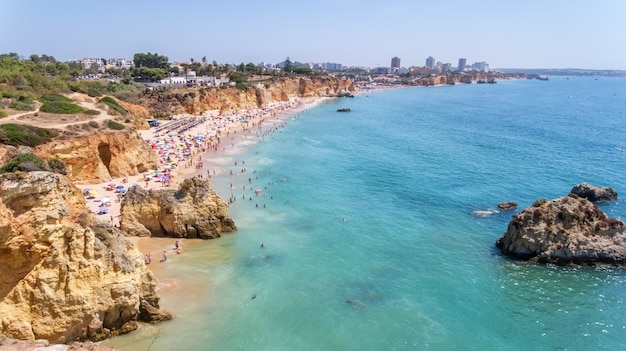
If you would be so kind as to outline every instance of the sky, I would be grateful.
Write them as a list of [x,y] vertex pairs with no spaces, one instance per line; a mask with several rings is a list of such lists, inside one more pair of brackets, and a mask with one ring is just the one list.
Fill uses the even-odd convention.
[[279,63],[288,57],[292,61],[321,63],[326,62],[339,63],[345,66],[389,67],[393,56],[400,57],[402,67],[424,66],[427,57],[456,66],[459,58],[466,58],[468,64],[484,61],[492,68],[543,68],[626,69],[626,0],[450,0],[443,2],[431,0],[318,0],[314,1],[244,0],[189,0],[180,2],[159,0],[110,0],[100,1],[56,0],[0,0],[0,54],[14,52],[26,58],[33,54],[54,56],[57,60],[66,61],[87,57],[132,59],[135,53],[155,53],[169,57],[170,62],[200,61],[205,56],[209,62],[228,63]]

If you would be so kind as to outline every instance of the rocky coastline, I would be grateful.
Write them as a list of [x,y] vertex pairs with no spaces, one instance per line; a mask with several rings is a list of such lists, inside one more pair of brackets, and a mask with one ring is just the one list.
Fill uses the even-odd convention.
[[[170,313],[160,308],[156,279],[142,255],[127,237],[131,235],[157,237],[190,238],[216,238],[224,233],[236,230],[235,224],[228,214],[228,204],[212,190],[208,181],[193,177],[198,171],[187,170],[177,181],[178,189],[143,189],[139,186],[129,188],[128,195],[122,202],[119,224],[94,216],[79,185],[86,186],[110,182],[116,178],[137,177],[142,173],[160,167],[158,155],[139,133],[149,128],[145,122],[146,112],[162,107],[150,103],[140,106],[122,103],[128,111],[139,111],[139,117],[124,117],[133,126],[125,131],[93,130],[76,125],[58,125],[68,131],[48,143],[33,147],[0,145],[0,161],[4,163],[18,155],[31,152],[45,161],[55,158],[66,164],[66,175],[42,171],[9,173],[0,176],[0,327],[1,347],[10,344],[19,347],[17,340],[29,340],[39,347],[49,343],[70,344],[79,341],[98,341],[135,330],[140,322],[154,323],[172,318]],[[164,109],[170,113],[201,113],[208,110],[218,110],[220,116],[249,108],[256,110],[280,102],[287,102],[304,97],[314,98],[335,97],[354,92],[355,86],[349,81],[300,78],[296,79],[283,79],[277,84],[258,86],[256,90],[264,91],[260,97],[252,90],[222,89],[195,94],[193,99],[153,99],[161,104],[172,103]],[[13,121],[35,125],[40,118],[35,114],[9,118]],[[238,123],[240,127],[229,125],[222,131],[224,135],[249,127],[247,123]],[[72,94],[76,102],[88,98]],[[84,344],[91,349],[95,346]]]
[[54,343],[67,343],[79,340],[100,340],[136,329],[138,321],[152,322],[171,318],[170,314],[160,309],[155,276],[146,268],[141,255],[133,245],[124,238],[124,233],[111,225],[98,221],[87,211],[81,191],[63,176],[49,172],[6,173],[0,176],[0,264],[0,274],[0,332],[13,338],[29,340],[44,339]]

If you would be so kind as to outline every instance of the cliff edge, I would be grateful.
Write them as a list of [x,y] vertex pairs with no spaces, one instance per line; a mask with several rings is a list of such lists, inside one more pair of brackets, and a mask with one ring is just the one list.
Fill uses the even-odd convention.
[[137,329],[137,320],[154,321],[172,318],[169,314],[160,310],[155,278],[145,265],[141,253],[125,238],[120,230],[94,219],[86,207],[82,192],[64,177],[50,172],[31,172],[27,173],[12,173],[0,175],[0,332],[10,337],[27,340],[44,339],[54,343],[66,343],[78,340],[98,340]]

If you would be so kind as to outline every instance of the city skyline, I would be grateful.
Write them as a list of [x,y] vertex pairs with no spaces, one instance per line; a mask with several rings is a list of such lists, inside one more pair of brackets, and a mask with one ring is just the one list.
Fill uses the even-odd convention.
[[451,0],[444,5],[403,0],[393,0],[382,5],[373,1],[341,0],[320,0],[313,5],[293,3],[287,5],[276,0],[270,0],[260,3],[244,0],[234,6],[225,2],[210,3],[190,1],[181,6],[159,0],[126,2],[111,0],[105,3],[87,3],[74,0],[43,2],[32,0],[0,0],[4,8],[0,15],[0,53],[14,52],[22,56],[47,54],[64,61],[90,57],[122,57],[130,59],[138,52],[149,52],[167,56],[171,62],[207,59],[221,63],[278,63],[288,58],[302,62],[336,62],[345,66],[388,67],[391,57],[399,57],[404,67],[423,66],[427,57],[432,56],[438,61],[455,65],[460,58],[466,58],[468,64],[485,60],[493,68],[547,68],[626,69],[626,50],[619,44],[626,27],[620,16],[626,12],[626,2],[603,0],[590,4],[581,0],[541,2],[537,0],[516,4],[509,4],[494,0],[485,0],[474,3]]

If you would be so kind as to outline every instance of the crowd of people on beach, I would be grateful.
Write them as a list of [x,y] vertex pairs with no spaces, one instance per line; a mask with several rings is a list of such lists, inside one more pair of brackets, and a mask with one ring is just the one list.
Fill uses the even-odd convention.
[[[239,198],[246,199],[257,208],[268,208],[269,202],[275,198],[267,193],[268,187],[276,185],[274,181],[262,186],[256,185],[260,174],[255,170],[247,170],[244,159],[233,160],[233,167],[217,162],[210,163],[213,158],[223,158],[228,148],[236,148],[237,144],[250,138],[260,141],[271,136],[287,124],[286,119],[298,117],[297,109],[310,100],[294,99],[289,101],[275,103],[265,108],[247,110],[229,115],[221,115],[215,111],[205,113],[201,116],[192,116],[188,115],[174,116],[172,120],[141,134],[147,142],[159,155],[159,168],[133,177],[132,186],[138,186],[144,182],[147,189],[152,182],[160,182],[162,186],[169,186],[177,183],[188,177],[211,178],[217,175],[229,173],[231,178],[231,194],[227,201],[231,205]],[[153,255],[158,252],[146,252],[144,259],[146,264],[151,264]],[[160,258],[159,262],[168,262],[167,248]],[[174,249],[177,253],[182,253],[182,246],[177,242]],[[281,115],[286,111],[295,111],[292,115]],[[119,218],[119,213],[111,213],[111,218]],[[123,194],[118,194],[117,203],[121,202]],[[129,183],[128,177],[123,177],[123,183]],[[205,162],[211,165],[210,169],[205,166]],[[234,187],[233,183],[240,183]],[[283,183],[287,178],[282,178]]]

